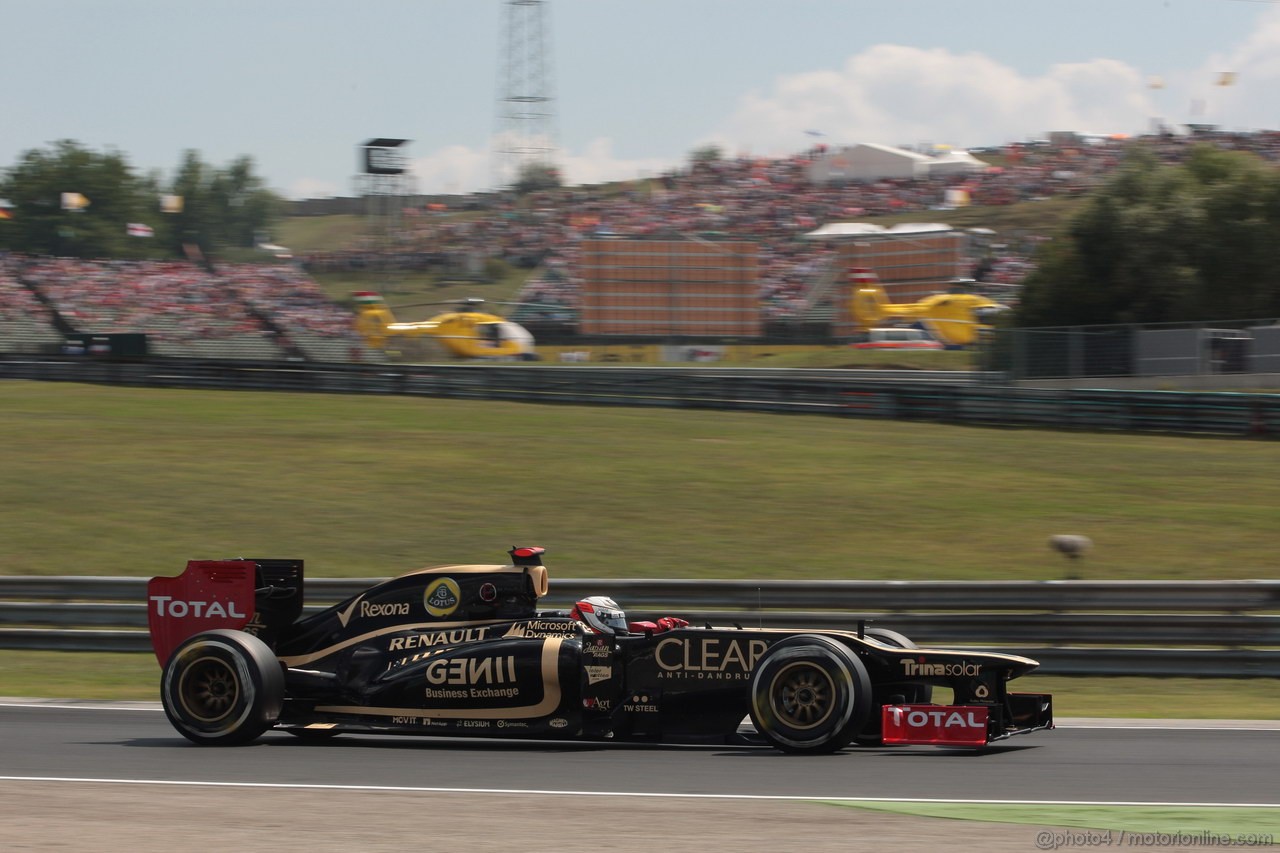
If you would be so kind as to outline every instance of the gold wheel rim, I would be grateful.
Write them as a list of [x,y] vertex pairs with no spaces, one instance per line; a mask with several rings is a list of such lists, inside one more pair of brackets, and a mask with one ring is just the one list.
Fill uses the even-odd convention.
[[178,685],[178,696],[185,711],[196,720],[205,724],[220,722],[233,711],[240,694],[240,682],[234,667],[219,658],[208,656],[197,659],[185,668]]
[[825,670],[811,663],[797,662],[787,666],[775,676],[771,693],[771,704],[778,721],[790,728],[800,730],[814,729],[831,717],[836,706],[836,686],[834,680]]

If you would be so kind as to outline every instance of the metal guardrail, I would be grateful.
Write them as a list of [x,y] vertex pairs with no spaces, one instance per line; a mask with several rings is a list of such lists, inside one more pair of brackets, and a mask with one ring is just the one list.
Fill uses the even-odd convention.
[[788,413],[975,424],[1280,438],[1280,394],[1083,389],[1033,389],[1002,385],[1003,374],[961,371],[885,371],[746,368],[605,366],[329,364],[152,359],[140,362],[93,361],[68,357],[0,356],[0,377],[135,386],[397,395],[607,406],[639,406]]
[[[547,607],[564,606],[589,594],[606,594],[618,599],[635,619],[675,613],[694,622],[748,627],[853,628],[862,620],[903,632],[921,644],[1014,651],[1038,659],[1045,674],[1253,677],[1280,677],[1280,580],[1202,581],[757,581],[557,579]],[[0,648],[76,651],[149,652],[144,578],[0,576]],[[382,579],[307,579],[308,612],[352,596]]]

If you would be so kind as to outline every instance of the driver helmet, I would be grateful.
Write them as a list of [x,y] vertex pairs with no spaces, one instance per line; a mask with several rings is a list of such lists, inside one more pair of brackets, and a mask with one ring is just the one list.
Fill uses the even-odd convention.
[[591,596],[576,602],[570,613],[571,617],[584,623],[591,632],[598,634],[614,635],[628,633],[628,624],[624,612],[613,599],[605,596]]

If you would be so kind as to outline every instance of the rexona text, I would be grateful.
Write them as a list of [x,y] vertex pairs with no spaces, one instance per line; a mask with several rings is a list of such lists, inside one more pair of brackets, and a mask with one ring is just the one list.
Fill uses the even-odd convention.
[[409,605],[404,602],[372,603],[366,600],[361,600],[359,616],[364,617],[401,616],[408,616],[410,612]]
[[150,601],[156,605],[157,614],[162,617],[184,618],[189,616],[199,618],[247,618],[246,614],[238,611],[234,601],[224,604],[218,601],[194,601],[176,600],[169,596],[150,596]]

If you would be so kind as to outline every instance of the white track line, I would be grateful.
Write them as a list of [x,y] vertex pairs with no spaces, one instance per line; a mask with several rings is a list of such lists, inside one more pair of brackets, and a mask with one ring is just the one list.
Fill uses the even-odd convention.
[[37,699],[27,700],[6,698],[0,699],[0,707],[15,708],[83,710],[116,711],[132,711],[161,712],[164,708],[158,703],[134,702],[102,702],[59,700],[41,700]]
[[811,801],[850,803],[902,803],[931,804],[1097,806],[1180,807],[1216,807],[1278,809],[1279,803],[1093,801],[927,798],[859,797],[815,795],[781,795],[713,794],[576,790],[436,787],[242,782],[183,780],[120,779],[80,777],[0,776],[0,782],[10,781],[56,783],[143,785],[190,787],[305,790],[322,791],[435,793],[619,797],[630,798]]

